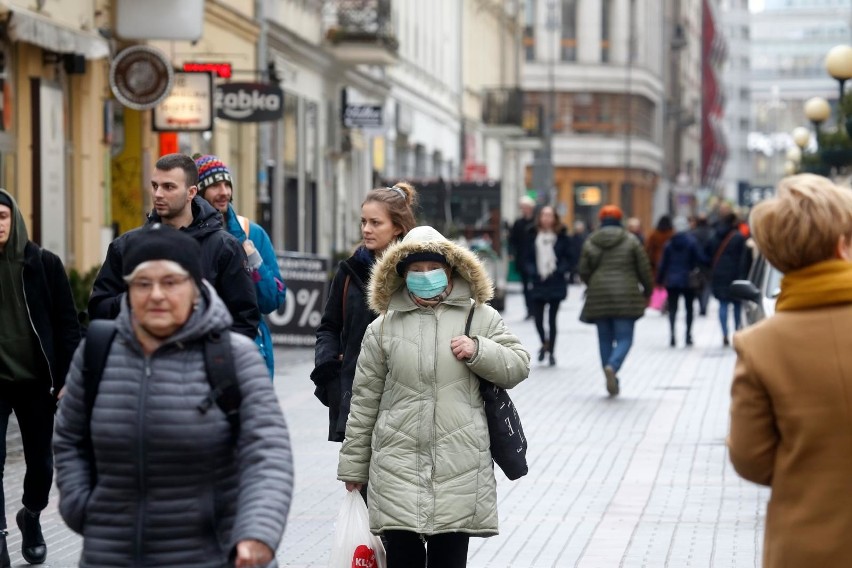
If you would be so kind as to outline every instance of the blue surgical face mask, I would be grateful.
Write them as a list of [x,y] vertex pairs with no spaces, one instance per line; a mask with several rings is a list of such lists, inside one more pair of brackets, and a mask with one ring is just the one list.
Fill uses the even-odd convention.
[[406,284],[409,291],[416,296],[423,299],[428,299],[439,295],[445,290],[448,284],[447,274],[444,269],[439,269],[423,272],[419,272],[409,271],[406,276]]

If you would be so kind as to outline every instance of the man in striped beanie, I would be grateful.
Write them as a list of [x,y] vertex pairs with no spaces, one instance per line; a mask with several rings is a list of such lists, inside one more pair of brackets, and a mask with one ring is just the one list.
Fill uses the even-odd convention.
[[[249,264],[255,284],[259,310],[264,314],[269,314],[284,304],[286,288],[281,278],[276,255],[270,239],[265,230],[245,217],[237,215],[233,207],[233,180],[229,168],[215,155],[193,155],[199,175],[197,186],[199,194],[222,214],[226,230],[241,242],[248,258]],[[261,319],[256,340],[259,348],[266,361],[270,376],[274,376],[274,358],[270,331],[265,321]]]

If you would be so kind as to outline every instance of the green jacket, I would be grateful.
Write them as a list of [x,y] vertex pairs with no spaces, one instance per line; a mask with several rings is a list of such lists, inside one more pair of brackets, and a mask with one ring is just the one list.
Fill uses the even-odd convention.
[[626,318],[637,319],[642,317],[653,288],[653,278],[648,258],[637,238],[619,226],[605,226],[592,234],[586,241],[583,247],[578,271],[583,282],[587,284],[585,302],[579,319],[587,324],[602,318]]
[[[484,537],[498,533],[496,485],[489,447],[489,437],[476,374],[508,389],[523,381],[529,374],[529,354],[505,326],[498,312],[484,303],[493,295],[491,282],[473,253],[446,240],[431,228],[417,227],[404,240],[388,249],[374,268],[370,286],[370,304],[381,315],[367,328],[358,360],[345,439],[339,456],[338,480],[369,483],[368,503],[371,530],[378,533],[387,530],[406,530],[428,535],[449,532],[463,532]],[[442,253],[454,269],[452,293],[434,309],[420,307],[411,299],[401,277],[396,272],[397,262],[412,252],[427,250]],[[468,361],[457,361],[450,348],[450,339],[463,334],[467,316],[473,301],[476,306],[470,334],[478,343],[477,353]]]

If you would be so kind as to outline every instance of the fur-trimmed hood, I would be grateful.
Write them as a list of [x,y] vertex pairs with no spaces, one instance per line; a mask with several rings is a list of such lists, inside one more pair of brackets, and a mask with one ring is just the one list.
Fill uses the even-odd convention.
[[[369,306],[378,313],[387,313],[394,294],[405,288],[405,281],[396,271],[397,264],[409,255],[416,252],[433,252],[443,255],[447,260],[448,265],[453,268],[454,282],[453,290],[447,300],[458,300],[457,296],[462,293],[468,296],[464,300],[474,299],[477,304],[482,304],[492,299],[494,293],[493,284],[484,267],[473,252],[448,240],[431,226],[419,226],[411,230],[403,240],[390,246],[373,267],[369,288]],[[456,286],[461,277],[469,286]],[[404,294],[413,309],[414,302]]]

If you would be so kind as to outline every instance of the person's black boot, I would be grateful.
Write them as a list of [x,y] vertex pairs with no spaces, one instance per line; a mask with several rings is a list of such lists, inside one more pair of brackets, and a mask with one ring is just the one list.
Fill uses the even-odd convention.
[[2,529],[4,530],[0,530],[0,568],[11,568],[11,564],[10,557],[8,551],[6,537],[8,534],[8,530]]
[[33,513],[24,507],[17,513],[16,518],[17,523],[22,535],[22,556],[29,564],[42,564],[46,559],[47,551],[40,524],[40,513]]

